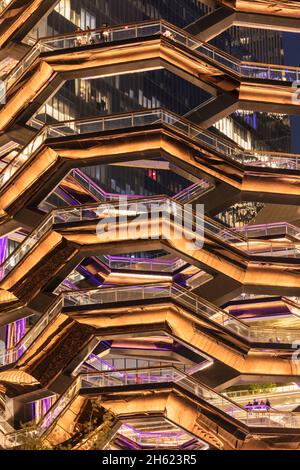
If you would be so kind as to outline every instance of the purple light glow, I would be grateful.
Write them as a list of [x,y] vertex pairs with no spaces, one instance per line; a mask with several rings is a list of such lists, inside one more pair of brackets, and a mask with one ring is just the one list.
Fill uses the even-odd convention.
[[123,426],[129,429],[134,433],[140,436],[151,437],[179,437],[184,435],[185,433],[184,431],[180,429],[176,429],[173,431],[164,431],[166,432],[158,431],[141,431],[134,427],[126,423]]
[[51,397],[48,397],[32,402],[31,405],[32,419],[36,421],[37,422],[44,416],[45,416],[51,407],[52,403],[52,401]]
[[91,353],[88,358],[88,360],[92,360],[91,361],[95,360],[101,364],[101,366],[103,366],[107,367],[108,370],[115,370],[115,368],[108,362],[103,359],[101,359],[96,355],[92,353]]
[[6,236],[1,238],[0,239],[0,264],[2,265],[5,260],[7,256],[8,246],[8,237]]
[[132,258],[129,256],[115,256],[109,255],[106,257],[110,260],[115,261],[123,261],[127,262],[131,261],[133,263],[131,264],[138,263],[143,263],[162,264],[171,265],[173,264],[181,258],[176,257],[172,259],[164,260],[163,261],[159,258],[144,258],[146,257],[139,258],[135,258],[137,257]]
[[[26,318],[23,318],[7,325],[6,326],[6,349],[12,348],[22,339],[25,334],[26,330]],[[21,350],[20,353],[21,355]]]
[[[5,335],[6,349],[14,347],[22,338],[24,336],[26,328],[26,318],[15,321],[17,322],[6,325],[6,331]],[[6,236],[1,238],[0,239],[0,264],[2,265],[7,258],[8,250],[8,237]]]

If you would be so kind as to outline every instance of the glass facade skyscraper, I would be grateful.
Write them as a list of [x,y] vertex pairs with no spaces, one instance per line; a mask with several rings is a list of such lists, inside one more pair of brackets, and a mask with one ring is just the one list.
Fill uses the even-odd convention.
[[192,450],[291,449],[300,445],[300,421],[297,415],[300,366],[293,349],[299,338],[299,237],[299,205],[300,189],[299,156],[292,153],[291,116],[300,114],[295,83],[299,81],[300,69],[286,64],[283,31],[294,31],[299,21],[293,2],[279,2],[280,9],[266,8],[266,2],[187,0],[13,0],[0,3],[0,71],[2,80],[0,122],[0,448],[145,450],[164,449]]

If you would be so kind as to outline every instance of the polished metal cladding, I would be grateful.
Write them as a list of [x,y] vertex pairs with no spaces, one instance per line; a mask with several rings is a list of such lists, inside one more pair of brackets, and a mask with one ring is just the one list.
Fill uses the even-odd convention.
[[[297,350],[300,340],[300,230],[296,222],[254,223],[237,228],[223,224],[214,216],[240,202],[289,205],[297,211],[300,199],[300,156],[287,152],[246,149],[208,128],[237,110],[293,115],[300,114],[297,84],[300,79],[300,67],[240,61],[207,42],[233,25],[295,32],[300,26],[300,9],[297,1],[245,0],[206,0],[212,10],[183,30],[161,19],[32,39],[30,33],[43,17],[57,6],[57,0],[0,1],[0,62],[8,55],[14,63],[0,88],[0,235],[4,245],[10,236],[17,247],[2,256],[0,267],[0,326],[9,339],[0,351],[0,449],[21,449],[29,435],[56,449],[67,442],[72,449],[92,449],[105,424],[103,414],[108,411],[114,416],[105,447],[111,449],[191,449],[242,450],[298,449],[300,445],[300,418],[294,410],[298,405],[300,366]],[[163,70],[209,93],[212,98],[181,116],[163,107],[47,123],[39,121],[38,111],[68,80],[101,78]],[[82,169],[103,166],[145,169],[156,178],[156,171],[172,171],[188,181],[188,186],[170,196],[139,188],[139,195],[131,191],[124,206],[124,194],[99,186]],[[254,385],[268,383],[272,406],[261,402],[248,408],[252,397],[264,397]],[[100,408],[93,429],[83,432],[85,418],[96,405]],[[19,429],[29,408],[34,411],[35,429]],[[191,217],[191,223],[183,232],[180,216]],[[198,204],[204,204],[204,212],[198,213]]]
[[[203,47],[203,43],[195,40],[182,30],[173,28],[175,40],[170,41],[165,38],[164,31],[169,29],[168,24],[161,21],[140,26],[136,31],[133,42],[132,35],[127,35],[132,41],[119,40],[119,30],[112,30],[112,40],[110,48],[101,43],[73,50],[69,47],[74,41],[74,35],[58,41],[59,54],[55,54],[57,42],[48,41],[40,42],[37,47],[40,54],[29,61],[28,68],[19,78],[8,79],[7,101],[0,111],[1,126],[0,130],[4,131],[24,115],[28,118],[39,106],[40,100],[45,100],[68,79],[106,76],[114,74],[138,72],[163,68],[205,89],[214,95],[230,96],[233,101],[229,109],[247,109],[299,114],[299,103],[292,99],[295,90],[286,80],[286,69],[275,66],[255,64],[251,67],[228,56],[221,51],[210,46]],[[298,68],[291,67],[288,71],[289,81],[296,81],[300,72]],[[250,79],[251,77],[257,78],[254,82]]]

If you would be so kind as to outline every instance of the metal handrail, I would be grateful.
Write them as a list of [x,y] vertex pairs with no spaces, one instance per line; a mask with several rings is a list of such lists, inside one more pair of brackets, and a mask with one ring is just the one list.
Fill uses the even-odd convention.
[[296,329],[261,327],[252,326],[222,309],[217,307],[206,300],[192,293],[186,289],[176,284],[164,283],[158,284],[150,284],[146,286],[128,286],[113,288],[90,289],[71,291],[63,291],[55,300],[49,308],[15,346],[5,351],[2,355],[2,363],[7,364],[17,361],[29,348],[35,340],[56,317],[62,311],[63,307],[72,306],[76,307],[81,305],[85,306],[108,303],[117,303],[129,300],[160,299],[170,298],[191,311],[197,316],[204,316],[217,325],[222,327],[234,334],[250,342],[263,343],[270,343],[271,335],[273,344],[280,341],[281,344],[289,344],[299,336]]
[[[100,388],[114,386],[119,386],[151,384],[164,383],[168,384],[172,383],[177,384],[187,391],[192,392],[195,397],[202,399],[228,416],[251,428],[251,425],[255,427],[260,426],[264,428],[270,427],[275,428],[287,427],[296,428],[300,428],[300,418],[298,413],[288,412],[284,412],[273,410],[253,410],[249,411],[233,401],[229,398],[224,396],[173,366],[171,367],[164,367],[158,366],[154,367],[137,369],[124,369],[91,373],[87,374],[80,374],[76,377],[68,388],[40,420],[35,431],[22,430],[7,434],[2,434],[2,439],[4,444],[11,443],[9,444],[21,445],[23,440],[29,432],[39,436],[43,435],[56,422],[72,401],[77,396],[81,389],[92,388]],[[117,384],[114,379],[114,375],[118,376]]]

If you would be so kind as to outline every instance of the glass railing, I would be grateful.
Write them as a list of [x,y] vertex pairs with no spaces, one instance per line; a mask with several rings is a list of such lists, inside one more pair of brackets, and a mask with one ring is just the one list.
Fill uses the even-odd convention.
[[0,188],[4,186],[23,165],[28,164],[29,159],[38,148],[49,138],[61,137],[88,133],[105,131],[128,127],[142,126],[159,122],[161,118],[161,110],[152,110],[144,112],[129,113],[107,117],[92,119],[72,121],[68,121],[52,125],[48,125],[44,126],[21,152],[0,172]]
[[255,166],[261,168],[276,168],[286,170],[299,170],[300,156],[291,154],[283,153],[279,154],[275,152],[271,152],[265,151],[266,152],[244,150],[240,153],[232,156],[233,159],[241,163],[246,166]]
[[[72,169],[69,174],[78,184],[88,191],[91,195],[96,197],[100,203],[101,202],[119,201],[120,196],[125,196],[129,199],[136,199],[143,196],[136,194],[129,194],[123,195],[116,193],[111,193],[104,190],[87,175],[79,169]],[[204,180],[199,180],[199,182],[190,185],[171,197],[182,204],[189,203],[202,196],[207,192],[213,189],[213,185]],[[43,211],[47,212],[57,207],[47,201],[43,201],[39,207]]]
[[265,397],[274,396],[282,394],[291,393],[300,393],[300,387],[296,384],[290,384],[292,385],[276,386],[268,388],[263,388],[245,389],[223,392],[223,395],[232,399],[237,398],[251,399],[251,397],[258,395],[262,395]]
[[[122,215],[132,217],[143,214],[150,214],[154,215],[165,214],[169,214],[174,217],[182,215],[186,216],[186,220],[190,220],[199,227],[204,225],[204,231],[218,238],[223,242],[230,245],[236,246],[243,245],[242,251],[247,251],[247,241],[243,236],[225,227],[212,219],[200,217],[194,214],[190,206],[187,207],[182,205],[178,202],[166,196],[157,196],[127,201],[121,197],[119,201],[108,204],[96,204],[80,206],[76,206],[60,209],[53,211],[53,223],[70,223],[101,218],[111,215],[117,216]],[[203,237],[202,233],[199,234],[195,233],[196,240],[201,241]],[[269,246],[266,240],[266,252]]]
[[[119,115],[114,115],[93,119],[71,121],[50,125],[44,126],[32,140],[0,173],[0,189],[4,186],[23,165],[27,164],[35,151],[49,138],[61,137],[113,130],[121,128],[125,128],[136,127],[160,123],[165,124],[184,134],[202,145],[208,146],[224,155],[245,165],[271,167],[296,170],[300,168],[300,158],[298,155],[280,156],[277,153],[275,157],[270,153],[267,157],[253,153],[251,157],[241,149],[234,146],[210,132],[205,131],[174,114],[161,108],[133,113],[127,113]],[[204,188],[206,191],[210,188]]]
[[[123,41],[138,38],[143,38],[158,35],[162,36],[183,46],[194,51],[207,58],[214,64],[226,68],[232,72],[241,76],[293,82],[299,80],[300,76],[300,68],[289,66],[285,66],[245,62],[241,62],[224,52],[206,43],[204,43],[194,38],[182,30],[164,21],[152,21],[152,22],[123,25],[110,28],[105,38],[108,42]],[[48,37],[39,39],[29,52],[10,73],[5,81],[5,87],[7,91],[27,69],[41,52],[45,52],[53,50],[60,50],[104,43],[103,28],[99,29],[66,34],[62,36]]]
[[63,305],[63,298],[59,297],[45,314],[40,317],[40,318],[27,332],[15,347],[6,350],[0,353],[0,365],[5,365],[13,363],[17,361],[30,347],[37,338],[46,328],[55,317],[61,312]]
[[271,237],[280,235],[281,236],[285,235],[289,237],[295,238],[300,240],[300,228],[286,222],[277,222],[273,223],[254,225],[250,225],[240,228],[234,230],[240,233],[245,237],[250,238]]
[[[145,213],[150,213],[152,207],[162,206],[164,211],[172,212],[174,206],[174,202],[168,198],[152,198],[150,199],[138,199],[139,203],[131,201],[129,208],[126,207],[123,209],[124,202],[120,202],[107,204],[94,204],[86,206],[78,206],[55,210],[49,213],[43,221],[16,249],[5,261],[0,267],[0,279],[3,280],[14,268],[37,244],[41,239],[51,228],[54,223],[69,223],[87,220],[98,219],[112,214],[112,210],[116,214],[120,211],[130,216]],[[226,229],[226,239],[229,240],[229,230]],[[238,236],[233,233],[234,240],[238,240]]]
[[298,413],[283,412],[264,409],[258,411],[254,410],[249,411],[243,408],[234,402],[199,382],[195,379],[174,367],[158,368],[154,368],[111,371],[96,374],[88,374],[81,376],[81,389],[100,388],[135,385],[164,383],[168,384],[172,383],[177,384],[184,389],[190,392],[196,397],[201,399],[233,418],[249,426],[269,427],[300,428],[300,417]]
[[198,316],[207,318],[218,326],[220,326],[240,337],[250,342],[260,343],[272,345],[276,344],[289,345],[299,339],[299,332],[295,329],[276,327],[271,328],[262,326],[258,327],[246,324],[225,311],[215,306],[204,299],[192,293],[178,285],[162,284],[155,285],[137,286],[129,286],[113,288],[89,289],[88,290],[66,291],[62,292],[55,302],[49,309],[27,333],[15,347],[5,351],[0,356],[0,364],[5,365],[17,361],[30,347],[36,339],[56,317],[62,310],[63,307],[73,307],[120,303],[129,301],[154,300],[159,300],[164,299],[174,301],[195,314],[195,322]]
[[[109,360],[105,360],[95,354],[91,353],[85,361],[85,364],[91,365],[96,371],[103,372],[112,370],[126,369],[127,359],[124,357],[118,357],[117,361],[118,367],[115,367],[113,358],[110,363]],[[189,375],[189,369],[193,369],[199,365],[197,363],[195,367],[189,368],[185,363],[178,363],[178,361],[158,360],[158,361],[142,359],[136,359],[135,368],[138,369],[142,368],[143,369],[151,367],[165,367],[173,366]],[[79,373],[84,373],[86,372],[83,368],[82,372],[80,369]],[[90,368],[89,370],[86,371],[90,372]]]
[[80,375],[76,380],[72,382],[71,386],[61,396],[53,405],[50,409],[44,416],[38,424],[34,430],[21,430],[14,432],[6,434],[0,433],[0,443],[4,449],[11,448],[22,445],[29,434],[32,437],[37,437],[41,435],[57,420],[59,416],[66,408],[70,403],[72,399],[76,396],[80,389]]
[[[276,240],[265,242],[267,241],[256,241],[253,239],[249,239],[246,244],[245,251],[247,251],[249,255],[262,256],[268,257],[289,258],[300,258],[300,246],[292,242],[276,241]],[[243,251],[243,246],[238,247]]]
[[170,298],[171,294],[171,286],[168,284],[163,284],[146,286],[135,286],[115,288],[105,288],[71,292],[69,291],[63,293],[64,305],[66,307],[72,306],[76,307],[84,305],[93,305],[124,302],[129,301],[146,300],[155,299]]
[[221,309],[183,288],[177,285],[163,284],[155,285],[113,288],[68,292],[64,292],[64,306],[74,306],[116,303],[127,301],[134,301],[152,299],[170,299],[175,301],[184,307],[198,315],[204,316],[215,323],[229,330],[239,336],[246,339],[250,342],[277,344],[290,344],[299,338],[299,334],[296,329],[282,328],[275,327],[271,328],[262,326],[258,327],[248,325]]
[[264,64],[249,62],[241,62],[240,74],[246,77],[263,79],[272,80],[277,80],[291,82],[298,81],[300,78],[300,67],[285,66],[281,65]]
[[[300,256],[300,248],[297,244],[291,243],[286,243],[269,240],[261,240],[247,239],[237,232],[227,228],[214,220],[206,217],[204,219],[194,214],[189,207],[184,206],[171,198],[158,196],[145,199],[138,199],[129,201],[127,206],[123,203],[121,197],[119,202],[113,202],[108,205],[104,204],[85,206],[77,206],[61,209],[57,209],[55,212],[54,222],[63,222],[68,223],[99,218],[109,214],[135,216],[143,213],[152,214],[155,207],[160,207],[163,212],[174,216],[179,215],[181,210],[186,219],[192,220],[196,227],[204,226],[204,234],[216,237],[223,243],[235,248],[241,252],[250,255],[288,258],[286,257],[296,258]],[[195,241],[201,241],[203,235],[195,233]]]
[[230,158],[246,166],[252,166],[276,168],[291,170],[299,170],[300,166],[300,156],[291,154],[266,153],[245,151],[241,148],[221,138],[212,132],[206,131],[175,114],[169,111],[162,109],[154,109],[145,111],[105,117],[94,119],[78,121],[71,121],[50,126],[53,136],[60,134],[62,135],[71,135],[105,131],[121,128],[134,127],[157,123],[161,122],[170,126],[183,133],[197,142],[208,146]]
[[[166,38],[199,53],[209,59],[213,62],[229,69],[233,72],[243,76],[250,77],[265,78],[273,80],[281,80],[293,82],[300,79],[300,68],[296,67],[246,62],[241,62],[223,51],[209,44],[200,41],[189,35],[184,31],[165,21],[152,21],[152,22],[123,25],[110,28],[107,37],[108,42],[123,41],[138,38],[142,38],[157,35],[161,35]],[[67,35],[40,39],[39,42],[44,50],[59,49],[66,49],[100,43],[104,43],[103,29],[94,30],[72,33]]]
[[[222,143],[226,142],[228,148],[223,148],[222,144],[219,146],[214,143],[207,141],[203,141],[204,144],[212,146],[214,149],[223,153],[228,157],[246,166],[268,167],[273,168],[279,168],[289,170],[294,170],[299,168],[300,159],[300,155],[265,151],[259,151],[246,149],[241,147],[236,144],[230,143],[222,138]],[[216,101],[216,97],[213,96],[208,99],[197,106],[180,118],[180,120],[185,120],[185,122],[190,122],[189,119],[190,115],[196,112],[200,113],[201,109],[211,105]],[[209,133],[217,139],[218,139],[217,135],[213,133]],[[199,135],[196,136],[197,140],[201,138]]]
[[29,234],[25,239],[13,252],[4,262],[0,267],[0,280],[3,280],[15,267],[19,263],[20,263],[37,244],[41,239],[51,228],[53,224],[53,216],[51,212],[50,216],[47,216],[40,225]]
[[76,397],[81,387],[81,376],[80,376],[74,380],[69,388],[61,396],[54,404],[42,419],[39,424],[40,432],[42,433],[46,431],[66,408],[69,404],[72,399]]
[[135,258],[111,256],[106,256],[102,255],[104,256],[98,257],[111,269],[127,269],[140,271],[163,272],[173,272],[179,269],[187,263],[183,259],[171,259],[165,260],[158,258]]
[[194,183],[193,185],[189,186],[176,194],[172,198],[182,204],[189,203],[193,202],[194,201],[199,198],[212,189],[213,189],[214,186],[208,182],[204,180],[202,180],[198,183]]
[[[133,442],[145,448],[157,449],[162,448],[176,448],[187,445],[192,441],[194,445],[194,437],[190,434],[184,431],[179,428],[175,429],[166,429],[164,424],[159,428],[158,424],[155,425],[155,430],[149,431],[144,430],[142,431],[135,428],[128,424],[123,424],[119,429],[116,438],[126,442],[126,438],[130,440],[130,446]],[[197,443],[201,448],[201,449],[210,447],[197,439]]]
[[203,400],[233,418],[249,426],[297,428],[300,427],[300,417],[295,413],[288,413],[262,410],[258,411],[252,410],[251,412],[241,407],[229,399],[222,396],[175,368],[167,367],[165,368],[154,368],[134,370],[124,370],[82,375],[80,377],[65,395],[50,411],[41,422],[41,428],[43,431],[51,425],[76,395],[80,389],[100,388],[135,385],[165,383],[168,384],[172,383],[177,384],[187,391],[191,392],[194,396]]
[[[78,169],[74,169],[69,173],[75,180],[92,194],[97,197],[99,201],[118,201],[120,197],[120,194],[106,192],[103,189],[84,173]],[[126,194],[126,198],[130,199],[141,197],[138,195]]]
[[[190,221],[194,228],[198,228],[203,227],[205,233],[194,231],[193,236],[193,242],[202,246],[203,242],[203,236],[208,235],[216,237],[223,243],[237,249],[243,254],[268,256],[293,257],[299,257],[299,251],[297,245],[291,243],[285,248],[281,248],[278,252],[278,243],[271,241],[264,241],[259,240],[259,246],[256,250],[256,241],[251,239],[247,240],[239,234],[228,229],[211,219],[200,217],[194,214],[190,207],[186,208],[170,198],[157,196],[145,199],[140,199],[129,201],[112,202],[108,203],[69,207],[52,211],[46,217],[43,221],[16,249],[5,261],[0,267],[0,280],[3,280],[14,268],[38,243],[41,239],[51,228],[55,224],[62,224],[78,222],[89,220],[101,220],[107,217],[123,215],[122,216],[132,217],[143,214],[154,216],[161,218],[172,216],[183,216],[185,222]],[[184,233],[181,232],[181,239],[185,239]],[[112,222],[112,227],[115,227],[116,222]]]
[[152,367],[144,369],[129,369],[90,373],[91,374],[80,374],[66,391],[53,405],[40,421],[35,431],[19,431],[7,434],[0,433],[0,442],[4,448],[9,448],[14,447],[23,443],[25,437],[31,432],[32,435],[41,436],[53,425],[70,404],[80,391],[96,388],[138,386],[146,384],[155,386],[157,384],[176,384],[196,397],[200,399],[234,419],[250,427],[255,427],[290,428],[295,429],[300,427],[300,417],[299,413],[284,412],[270,410],[248,411],[224,396],[219,394],[178,369],[174,367]]
[[38,132],[34,138],[24,148],[21,152],[16,155],[6,167],[4,167],[0,173],[0,188],[2,188],[14,175],[20,168],[27,163],[29,159],[34,153],[43,143],[49,135],[50,136],[54,137],[58,135],[52,133],[52,130],[46,125],[42,130]]
[[[276,343],[276,341],[283,343],[290,343],[299,337],[296,330],[274,328],[252,327],[247,325],[206,301],[178,286],[163,285],[141,287],[137,286],[70,292],[64,292],[49,310],[28,332],[22,339],[18,345],[4,353],[0,360],[1,364],[8,364],[15,361],[26,352],[36,339],[64,307],[70,306],[95,305],[145,299],[173,299],[183,306],[194,312],[205,316],[217,324],[223,326],[236,334],[246,338],[251,341]],[[73,384],[42,420],[44,430],[52,423],[75,395],[79,389],[78,383],[74,382]],[[111,375],[108,381],[104,381],[101,386],[110,386],[120,384],[120,374],[118,373],[117,378]],[[10,435],[9,440],[20,443],[16,436]],[[161,375],[158,375],[156,382],[161,380]],[[286,421],[286,426],[289,426],[290,421]],[[269,339],[272,333],[274,340]],[[100,386],[98,381],[96,386]],[[276,417],[272,413],[272,418]],[[18,436],[22,436],[22,432]]]
[[177,384],[184,389],[190,392],[196,397],[201,399],[233,418],[249,426],[271,427],[300,428],[300,417],[297,413],[269,411],[265,410],[255,411],[256,410],[249,411],[243,408],[234,402],[199,382],[195,379],[174,367],[154,367],[143,369],[130,369],[82,374],[74,381],[70,388],[59,401],[55,403],[52,408],[39,424],[43,431],[49,427],[57,418],[79,391],[83,389],[114,387],[123,387],[148,384]]
[[[42,52],[47,52],[55,50],[60,50],[89,45],[103,43],[104,41],[103,28],[94,30],[77,32],[59,36],[42,38],[36,42],[28,53],[16,66],[7,77],[4,82],[4,86],[5,94],[11,88],[40,54]],[[108,38],[110,42],[136,38],[141,38],[158,34],[164,34],[160,31],[163,29],[160,22],[155,21],[150,23],[142,23],[131,25],[113,27],[109,29],[109,36]],[[1,99],[5,98],[3,94],[0,98]]]
[[0,100],[2,103],[9,90],[17,81],[28,69],[35,59],[39,56],[42,51],[47,50],[40,42],[36,42],[32,47],[26,55],[17,64],[11,71],[4,80],[3,87],[0,93]]
[[[279,222],[277,223],[255,225],[248,225],[241,228],[235,229],[235,232],[239,233],[246,238],[249,253],[258,254],[266,256],[300,257],[300,229],[297,227],[285,222]],[[266,244],[264,238],[270,238],[275,237],[273,241],[269,241],[269,248],[265,252]],[[285,237],[293,239],[299,239],[299,243],[281,239]],[[263,240],[261,245],[259,239]]]
[[[75,170],[71,170],[70,175],[79,183],[92,194],[97,197],[99,201],[114,201],[119,200],[120,194],[106,192],[101,188],[84,173],[77,169],[73,169]],[[201,180],[197,183],[195,183],[185,188],[172,197],[180,203],[189,203],[193,201],[201,196],[208,191],[213,188],[213,185],[204,180]],[[126,197],[130,199],[141,197],[140,195],[134,194],[126,194]]]

